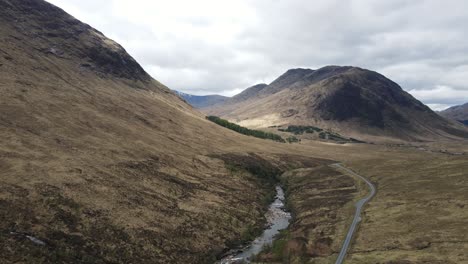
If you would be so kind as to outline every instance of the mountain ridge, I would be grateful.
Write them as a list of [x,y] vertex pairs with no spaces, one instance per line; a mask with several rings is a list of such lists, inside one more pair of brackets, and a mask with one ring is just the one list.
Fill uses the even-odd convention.
[[327,66],[316,70],[306,69],[301,68],[288,70],[266,87],[241,101],[228,100],[223,104],[213,106],[205,111],[213,115],[218,115],[245,126],[256,128],[283,125],[313,125],[346,133],[356,138],[375,137],[381,136],[390,138],[410,140],[421,140],[432,137],[465,137],[468,133],[458,125],[441,118],[425,105],[406,92],[397,84],[379,73],[357,67],[347,66]]
[[[15,24],[13,26],[17,32],[35,38],[35,49],[40,52],[49,56],[55,56],[64,59],[69,59],[73,57],[80,60],[80,69],[96,71],[102,74],[111,74],[117,77],[122,77],[128,79],[144,81],[150,81],[151,77],[146,72],[125,50],[121,45],[105,37],[101,32],[78,20],[61,9],[44,1],[24,0],[19,4],[14,5],[8,1],[1,1],[0,6],[3,10],[2,15],[4,20],[14,20]],[[53,39],[58,41],[49,46],[48,39]],[[77,46],[73,44],[79,42],[83,45]]]
[[439,112],[439,114],[446,118],[452,119],[457,121],[465,125],[468,125],[468,103],[465,103],[465,104],[454,106]]
[[178,91],[173,91],[182,98],[188,103],[194,107],[199,109],[204,108],[221,103],[222,103],[228,99],[229,97],[224,96],[215,94],[209,95],[193,95]]
[[262,90],[268,86],[267,84],[261,83],[252,86],[244,90],[240,93],[236,95],[235,95],[226,101],[234,102],[238,102],[243,101],[259,94]]
[[[254,164],[260,162],[269,163],[261,157],[245,153],[271,150],[279,154],[279,144],[241,135],[212,123],[168,88],[154,79],[119,45],[96,30],[72,17],[61,9],[41,0],[0,0],[0,231],[0,259],[5,263],[210,263],[230,245],[239,241],[247,226],[261,229],[264,207],[262,203],[270,188],[249,172],[236,173],[227,169],[227,159],[221,155],[228,152],[236,152],[228,157],[232,160],[246,158]],[[225,220],[236,216],[237,226]],[[281,146],[284,154],[289,146]],[[32,241],[41,241],[39,245]]]

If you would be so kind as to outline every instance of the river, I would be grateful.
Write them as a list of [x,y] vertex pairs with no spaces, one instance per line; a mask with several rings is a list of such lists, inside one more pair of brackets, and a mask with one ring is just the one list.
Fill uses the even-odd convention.
[[273,241],[275,236],[282,230],[287,228],[289,224],[291,218],[291,214],[285,210],[285,204],[284,206],[285,197],[283,189],[279,186],[276,186],[276,195],[275,199],[272,204],[270,204],[269,208],[265,216],[267,220],[267,226],[263,232],[261,236],[258,237],[253,241],[246,247],[242,249],[236,251],[236,252],[225,257],[216,263],[221,264],[249,263],[251,257],[256,255],[261,252],[266,245],[270,245]]

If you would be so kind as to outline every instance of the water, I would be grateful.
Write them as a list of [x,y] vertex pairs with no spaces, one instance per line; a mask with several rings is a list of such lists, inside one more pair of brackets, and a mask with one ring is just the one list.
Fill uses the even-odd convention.
[[221,260],[216,263],[221,264],[249,263],[252,256],[256,255],[261,252],[263,248],[267,245],[271,245],[276,235],[279,234],[279,231],[287,228],[289,224],[291,218],[291,214],[285,211],[284,204],[285,197],[283,189],[278,185],[276,188],[276,196],[274,202],[270,205],[266,215],[268,226],[264,231],[262,235],[258,237],[247,247],[239,251],[234,254],[229,255],[225,257]]

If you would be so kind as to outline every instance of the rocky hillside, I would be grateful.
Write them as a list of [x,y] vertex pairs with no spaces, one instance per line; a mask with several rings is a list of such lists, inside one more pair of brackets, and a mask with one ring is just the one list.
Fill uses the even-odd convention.
[[225,102],[225,101],[229,98],[224,96],[218,95],[209,95],[201,96],[193,95],[181,92],[175,91],[176,93],[188,103],[194,107],[199,109],[208,107]]
[[[3,44],[12,44],[16,41],[23,41],[25,45],[34,46],[34,52],[36,56],[59,58],[63,60],[72,60],[79,64],[76,70],[85,71],[92,71],[101,74],[108,74],[118,77],[136,80],[149,81],[150,77],[134,59],[126,53],[120,45],[105,37],[100,32],[64,13],[53,6],[43,1],[26,0],[16,1],[2,0],[0,4],[2,22],[6,23],[11,22],[1,31],[13,30],[15,34],[2,35]],[[3,49],[4,59],[10,61],[16,59]],[[29,53],[30,59],[34,59],[33,55]]]
[[454,120],[458,121],[466,125],[468,125],[468,103],[465,104],[451,107],[447,109],[440,112],[438,113],[444,117]]
[[258,128],[262,127],[292,125],[311,125],[339,132],[346,135],[362,139],[374,139],[381,138],[411,140],[421,140],[440,137],[454,138],[468,136],[468,132],[458,125],[447,121],[439,116],[426,106],[406,92],[397,84],[379,73],[355,67],[328,66],[317,70],[305,69],[290,69],[270,84],[259,89],[250,88],[243,92],[244,96],[237,100],[233,98],[220,105],[216,105],[207,110],[208,114],[217,115],[245,126]]
[[[254,170],[259,171],[269,163],[255,154],[224,157],[223,152],[238,152],[279,151],[280,144],[247,137],[230,131],[208,121],[166,87],[150,77],[138,63],[119,45],[88,25],[77,20],[60,9],[42,0],[0,0],[0,253],[1,263],[212,263],[225,249],[250,237],[262,225],[264,208],[273,188],[248,171],[240,168],[244,159],[256,164],[267,164]],[[227,170],[227,163],[237,162],[236,170]]]
[[260,93],[260,92],[269,85],[266,84],[257,84],[246,89],[240,93],[225,101],[229,102],[231,104],[238,102],[241,102],[253,97]]

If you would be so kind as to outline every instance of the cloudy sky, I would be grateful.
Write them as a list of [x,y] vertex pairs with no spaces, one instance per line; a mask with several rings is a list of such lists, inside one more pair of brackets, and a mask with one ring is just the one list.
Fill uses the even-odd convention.
[[397,82],[408,92],[434,109],[442,109],[452,105],[468,102],[468,1],[462,0],[313,0],[121,0],[48,0],[71,14],[101,31],[124,46],[129,53],[136,58],[153,77],[174,89],[198,95],[217,93],[227,95],[233,95],[254,84],[262,82],[268,83],[290,68],[305,67],[314,69],[327,65],[353,65],[378,71]]

